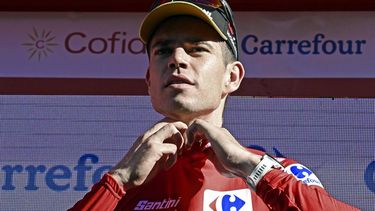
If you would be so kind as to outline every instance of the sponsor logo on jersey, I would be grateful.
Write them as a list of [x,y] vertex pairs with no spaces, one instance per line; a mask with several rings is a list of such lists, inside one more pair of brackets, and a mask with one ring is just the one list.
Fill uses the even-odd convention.
[[315,174],[309,169],[306,167],[300,164],[294,164],[287,166],[284,171],[292,175],[298,180],[308,185],[316,185],[321,187],[324,188],[322,184]]
[[231,210],[240,211],[251,211],[253,210],[252,206],[251,193],[249,189],[244,189],[229,191],[216,191],[207,189],[204,193],[203,211],[233,211]]
[[139,201],[134,210],[163,210],[173,208],[177,208],[178,205],[181,199],[181,197],[180,197],[176,199],[169,199],[171,198],[165,199],[163,199],[159,201],[153,201],[143,200]]

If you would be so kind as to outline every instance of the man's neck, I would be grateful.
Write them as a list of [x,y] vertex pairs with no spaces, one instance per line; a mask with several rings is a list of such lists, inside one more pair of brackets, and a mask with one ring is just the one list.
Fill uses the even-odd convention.
[[198,119],[204,120],[218,127],[221,127],[223,123],[223,109],[219,107],[219,108],[216,109],[212,111],[204,113],[203,112],[199,113],[187,114],[181,114],[174,116],[167,116],[166,119],[168,121],[179,121],[183,122],[188,125],[189,125],[193,122]]

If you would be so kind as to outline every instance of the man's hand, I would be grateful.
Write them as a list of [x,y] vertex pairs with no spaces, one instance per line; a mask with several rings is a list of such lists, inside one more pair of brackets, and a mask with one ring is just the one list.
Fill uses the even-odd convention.
[[140,137],[137,140],[133,145],[127,154],[110,172],[110,173],[121,186],[124,185],[127,190],[133,187],[138,186],[148,181],[162,169],[168,169],[175,163],[178,154],[185,145],[183,135],[187,128],[187,125],[181,122],[159,122],[147,131]]
[[176,162],[178,153],[182,152],[182,149],[191,147],[196,142],[206,138],[210,142],[214,152],[210,157],[215,166],[223,175],[231,177],[240,177],[244,178],[251,173],[254,168],[260,161],[260,156],[249,152],[231,135],[229,131],[224,128],[218,127],[203,120],[197,119],[189,127],[185,124],[181,122],[167,122],[163,121],[156,124],[137,139],[125,157],[109,172],[121,186],[124,185],[127,190],[133,187],[141,185],[153,178],[161,169],[168,169]]
[[211,124],[203,120],[198,119],[193,122],[189,127],[187,131],[187,144],[190,148],[195,142],[205,138],[210,142],[214,152],[214,155],[210,157],[216,167],[222,175],[232,177],[236,176],[239,177],[244,178],[249,175],[260,161],[261,156],[252,153],[248,151],[231,135],[229,131],[224,128],[218,127]]

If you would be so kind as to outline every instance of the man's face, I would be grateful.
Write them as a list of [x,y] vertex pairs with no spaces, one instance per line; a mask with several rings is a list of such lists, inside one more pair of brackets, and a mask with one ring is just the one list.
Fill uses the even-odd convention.
[[159,26],[149,44],[150,55],[149,68],[147,76],[147,82],[149,87],[149,91],[154,109],[165,116],[177,120],[191,120],[196,117],[208,114],[215,110],[219,106],[220,102],[225,95],[223,91],[225,84],[226,67],[223,61],[223,54],[221,45],[225,44],[215,30],[206,23],[199,19],[187,16],[177,16],[169,19]]

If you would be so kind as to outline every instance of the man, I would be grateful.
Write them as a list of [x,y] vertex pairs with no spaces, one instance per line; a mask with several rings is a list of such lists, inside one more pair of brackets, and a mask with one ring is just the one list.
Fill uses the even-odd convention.
[[197,1],[156,1],[152,10],[144,20],[140,29],[140,36],[147,46],[149,58],[149,67],[147,71],[146,80],[154,109],[165,117],[140,136],[124,158],[71,209],[74,210],[240,210],[358,210],[333,198],[325,191],[318,178],[307,168],[288,159],[277,159],[258,151],[246,149],[223,127],[223,112],[228,95],[238,89],[244,76],[244,68],[238,60],[237,37],[231,10],[225,1],[195,0]]

